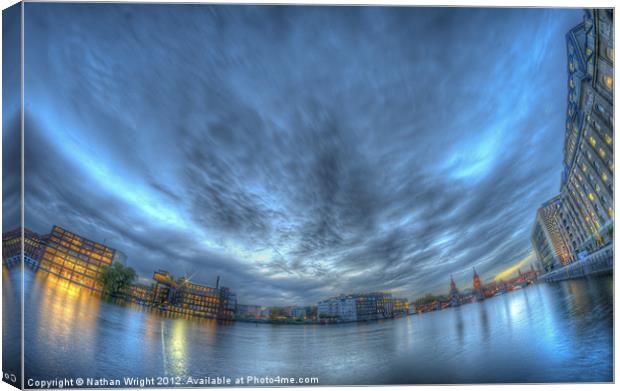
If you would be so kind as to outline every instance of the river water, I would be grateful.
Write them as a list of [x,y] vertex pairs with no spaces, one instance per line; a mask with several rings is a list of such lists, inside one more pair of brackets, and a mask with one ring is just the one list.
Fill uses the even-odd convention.
[[[245,323],[219,324],[214,321],[167,318],[139,307],[114,305],[45,273],[35,273],[27,269],[25,273],[25,370],[26,388],[37,380],[52,380],[58,378],[103,378],[110,379],[171,377],[164,385],[171,386],[171,381],[185,386],[189,375],[195,380],[210,377],[248,378],[318,378],[318,384],[398,384],[467,383],[608,382],[613,380],[613,281],[611,276],[539,284],[475,304],[403,318],[365,323],[330,325],[278,325]],[[20,282],[19,271],[3,271],[3,365],[5,372],[19,373],[17,362],[10,359],[19,355],[19,336],[17,312]]]

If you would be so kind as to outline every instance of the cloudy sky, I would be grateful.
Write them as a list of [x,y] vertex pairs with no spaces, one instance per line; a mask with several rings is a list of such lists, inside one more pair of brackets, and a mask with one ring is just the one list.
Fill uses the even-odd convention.
[[[412,298],[423,293],[447,291],[450,273],[462,289],[471,285],[472,266],[487,280],[529,256],[531,249],[529,238],[536,208],[559,190],[567,83],[565,33],[582,19],[581,10],[497,9],[352,8],[35,4],[26,4],[26,227],[45,234],[56,224],[125,252],[129,265],[148,278],[158,267],[212,285],[217,275],[239,295],[239,302],[260,304],[311,303],[333,294],[381,289]],[[17,123],[17,115],[5,116],[7,127]]]

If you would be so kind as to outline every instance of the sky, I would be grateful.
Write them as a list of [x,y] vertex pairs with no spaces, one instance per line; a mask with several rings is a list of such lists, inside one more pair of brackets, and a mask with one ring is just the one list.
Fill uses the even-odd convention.
[[[25,29],[25,227],[46,234],[54,224],[122,251],[138,273],[148,279],[157,268],[213,286],[217,277],[237,294],[240,304],[310,304],[339,293],[385,290],[411,299],[427,292],[447,293],[451,274],[461,290],[471,286],[472,267],[486,280],[533,261],[530,235],[537,207],[559,191],[567,88],[565,32],[582,20],[582,10],[344,7],[73,4],[26,4]],[[5,116],[8,127],[18,128],[18,114]]]

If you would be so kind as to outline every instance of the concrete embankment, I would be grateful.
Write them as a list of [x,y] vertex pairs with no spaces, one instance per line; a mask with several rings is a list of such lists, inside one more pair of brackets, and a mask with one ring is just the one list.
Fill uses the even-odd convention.
[[552,271],[538,277],[539,281],[551,282],[602,274],[609,274],[613,273],[613,244],[609,244],[584,258],[558,269]]

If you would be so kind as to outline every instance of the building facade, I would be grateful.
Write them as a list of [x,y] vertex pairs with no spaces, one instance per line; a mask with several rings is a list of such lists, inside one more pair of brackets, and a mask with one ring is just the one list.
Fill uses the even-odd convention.
[[291,310],[291,317],[296,318],[306,319],[306,309],[303,307],[293,307]]
[[546,203],[538,210],[532,233],[532,243],[538,258],[539,266],[545,273],[585,258],[612,244],[613,238],[614,207],[613,202],[614,183],[613,80],[614,52],[613,35],[613,9],[589,9],[584,11],[583,22],[571,29],[566,36],[567,52],[568,92],[563,159],[563,169],[559,195]]
[[564,169],[561,186],[562,208],[560,217],[572,254],[577,255],[592,253],[612,240],[611,229],[614,217],[613,200],[614,181],[613,142],[613,74],[614,53],[613,36],[613,11],[609,10],[585,10],[584,21],[566,35],[568,56],[568,97],[566,131],[564,151]]
[[[3,256],[3,265],[10,267],[20,264],[21,260],[21,246],[22,228],[17,228],[3,234],[3,242],[2,246]],[[23,229],[24,239],[24,263],[32,267],[37,268],[39,264],[46,238],[26,228]]]
[[568,241],[570,241],[562,224],[561,218],[562,212],[562,205],[561,196],[558,195],[545,203],[538,209],[532,233],[531,240],[534,251],[541,266],[547,272],[567,264],[573,261],[573,256]]
[[153,286],[149,284],[138,283],[134,283],[127,288],[124,293],[124,297],[129,301],[140,305],[149,306],[153,305],[154,301],[153,290]]
[[351,295],[343,295],[327,299],[318,303],[317,308],[318,317],[322,320],[337,320],[350,322],[358,320],[357,315],[357,308],[356,306],[357,302],[356,298]]
[[409,300],[405,298],[394,298],[393,301],[393,316],[404,316],[409,315]]
[[262,306],[256,305],[250,305],[238,304],[237,308],[236,317],[238,319],[260,319],[261,314]]
[[183,277],[176,280],[171,276],[169,272],[163,270],[159,270],[154,273],[153,278],[155,282],[153,289],[153,296],[154,304],[168,312],[178,315],[224,320],[234,320],[235,316],[237,303],[235,294],[225,287],[219,287],[219,277],[215,288],[204,285],[194,283]]
[[394,304],[395,302],[390,293],[378,292],[372,292],[370,293],[354,294],[337,296],[319,302],[317,306],[317,312],[319,319],[347,321],[362,321],[384,319],[394,317]]
[[39,265],[40,269],[95,291],[101,292],[103,286],[98,280],[100,275],[104,268],[111,265],[117,258],[120,253],[116,250],[100,243],[91,241],[58,226],[54,226],[43,248]]
[[391,294],[382,292],[374,292],[355,295],[357,300],[356,301],[357,316],[358,320],[371,320],[384,319],[393,317],[394,302]]

